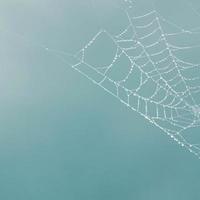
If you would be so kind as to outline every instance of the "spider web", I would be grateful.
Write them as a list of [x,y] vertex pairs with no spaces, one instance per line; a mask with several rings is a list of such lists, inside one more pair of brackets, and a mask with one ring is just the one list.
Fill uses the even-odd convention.
[[[74,69],[115,97],[121,102],[133,110],[139,113],[151,123],[158,127],[181,146],[184,147],[200,159],[200,148],[199,144],[192,142],[184,135],[186,130],[200,126],[200,102],[197,98],[200,92],[200,79],[199,75],[200,65],[186,61],[178,57],[176,54],[182,51],[198,48],[198,45],[181,46],[172,44],[169,40],[183,36],[188,36],[192,37],[200,33],[194,30],[186,30],[174,23],[166,19],[154,9],[144,14],[135,16],[129,10],[125,10],[128,21],[128,25],[123,31],[118,34],[112,34],[104,29],[100,30],[74,57],[78,62],[72,65]],[[94,55],[92,51],[104,38],[115,50],[110,63],[106,65],[95,64],[89,57]],[[174,31],[169,32],[165,31],[165,26],[169,27]],[[104,47],[101,46],[100,52],[105,51]],[[128,5],[131,10],[133,5]],[[130,3],[128,0],[126,3]]]
[[[200,64],[185,60],[181,58],[180,53],[189,50],[198,50],[200,46],[195,44],[185,45],[183,39],[179,45],[172,42],[183,38],[199,38],[200,28],[190,29],[185,29],[175,23],[164,18],[155,8],[140,15],[135,14],[137,9],[131,0],[124,0],[126,5],[127,9],[122,9],[126,16],[128,23],[126,27],[118,34],[113,34],[105,29],[101,29],[80,51],[74,55],[63,51],[49,48],[42,44],[30,40],[31,45],[40,47],[53,55],[58,57],[88,79],[119,100],[120,102],[141,115],[152,124],[160,129],[181,146],[188,150],[200,159],[200,144],[188,137],[188,129],[200,127]],[[105,57],[101,58],[101,54],[109,48],[113,52]],[[100,63],[94,62],[94,57],[100,57]],[[22,39],[27,39],[24,36],[14,33]],[[101,64],[103,60],[107,60],[107,64]],[[93,52],[97,47],[98,53]]]

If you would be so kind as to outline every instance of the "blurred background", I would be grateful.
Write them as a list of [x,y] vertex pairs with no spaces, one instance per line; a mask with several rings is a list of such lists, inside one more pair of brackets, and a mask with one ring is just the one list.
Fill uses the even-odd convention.
[[[0,143],[0,199],[5,200],[132,200],[195,200],[200,198],[200,161],[194,156],[171,140],[160,130],[147,121],[137,113],[130,110],[100,88],[75,71],[56,54],[45,50],[46,47],[74,54],[85,45],[102,27],[112,32],[116,33],[124,28],[125,17],[119,6],[126,6],[126,2],[111,0],[86,0],[82,1],[66,0],[55,1],[51,0],[0,0]],[[166,1],[140,0],[139,5],[140,10],[152,7],[152,2],[163,16],[184,27],[190,29],[200,27],[200,2],[196,0],[191,1],[173,0]],[[193,55],[196,62],[199,57],[199,50]]]

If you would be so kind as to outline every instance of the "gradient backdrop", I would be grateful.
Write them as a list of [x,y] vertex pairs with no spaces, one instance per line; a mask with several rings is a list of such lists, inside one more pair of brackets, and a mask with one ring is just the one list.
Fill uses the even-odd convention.
[[[200,200],[200,161],[195,157],[172,141],[160,130],[149,123],[138,114],[128,109],[118,101],[68,66],[61,58],[45,50],[45,46],[51,48],[74,53],[82,47],[103,27],[114,33],[123,27],[123,18],[117,6],[121,2],[114,0],[56,0],[0,0],[0,138],[0,200],[7,200],[159,200]],[[200,16],[185,3],[181,0],[157,0],[156,5],[158,10],[165,16],[177,23],[189,28],[200,26]],[[149,6],[150,0],[141,0],[141,7]],[[190,1],[198,11],[200,7],[199,1]],[[198,52],[193,57],[198,60]]]

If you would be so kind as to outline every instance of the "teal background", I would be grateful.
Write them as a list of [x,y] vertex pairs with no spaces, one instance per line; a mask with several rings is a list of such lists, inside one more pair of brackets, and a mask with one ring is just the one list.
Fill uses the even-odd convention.
[[[74,53],[82,47],[103,27],[113,32],[123,28],[123,17],[116,5],[121,3],[113,0],[93,1],[86,0],[82,1],[64,0],[55,1],[51,0],[0,0],[0,112],[0,199],[5,200],[131,200],[195,200],[200,199],[200,163],[198,159],[172,141],[161,131],[148,122],[137,113],[130,110],[100,88],[75,71],[58,56],[45,50],[45,46],[62,51]],[[199,17],[185,2],[176,0],[165,1],[156,1],[157,7],[163,15],[188,28],[198,27],[200,22]],[[152,2],[142,0],[140,8],[149,6]],[[191,2],[197,10],[200,9],[200,4],[197,0]],[[198,60],[198,51],[194,56],[194,60]]]

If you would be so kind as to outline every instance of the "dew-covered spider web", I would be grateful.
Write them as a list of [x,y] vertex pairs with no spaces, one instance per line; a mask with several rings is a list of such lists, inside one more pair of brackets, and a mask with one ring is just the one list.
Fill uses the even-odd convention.
[[[186,42],[188,37],[199,38],[200,34],[196,29],[192,30],[184,29],[176,24],[166,19],[155,9],[153,9],[141,15],[135,15],[134,9],[134,4],[130,1],[126,1],[129,5],[129,9],[123,10],[126,14],[128,23],[125,29],[117,34],[113,34],[102,28],[74,57],[79,61],[71,66],[101,88],[115,97],[121,102],[133,110],[140,114],[150,122],[159,128],[180,145],[188,150],[200,159],[200,145],[187,137],[187,129],[194,128],[200,126],[200,65],[181,58],[181,53],[185,54],[189,50],[198,50],[199,47],[196,43],[192,44],[174,44],[173,40],[178,42],[180,37]],[[110,59],[106,58],[108,61],[107,65],[103,65],[94,61],[102,51],[109,51],[113,53]]]
[[[187,29],[165,18],[158,12],[156,8],[151,9],[141,14],[137,14],[134,2],[126,0],[126,8],[122,8],[127,20],[126,27],[118,33],[114,34],[105,29],[99,30],[91,40],[80,50],[74,55],[70,55],[65,52],[49,48],[43,45],[39,45],[50,53],[60,57],[75,70],[82,74],[88,79],[119,100],[120,102],[141,115],[149,122],[160,129],[181,146],[188,150],[200,159],[200,145],[198,139],[199,136],[190,137],[190,129],[200,127],[200,63],[191,61],[190,57],[193,52],[198,52],[200,48],[200,33],[198,28],[192,29]],[[101,57],[105,54],[107,56]]]

